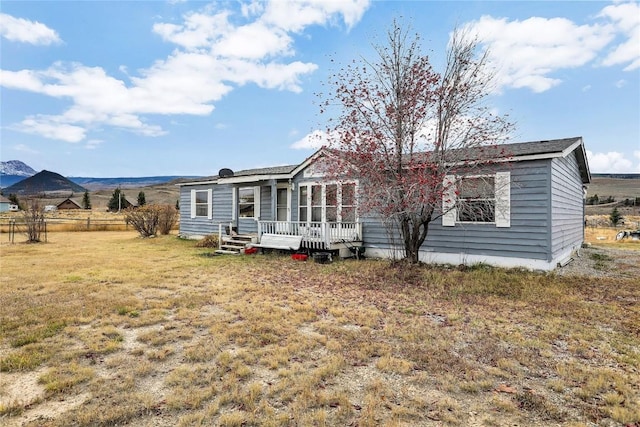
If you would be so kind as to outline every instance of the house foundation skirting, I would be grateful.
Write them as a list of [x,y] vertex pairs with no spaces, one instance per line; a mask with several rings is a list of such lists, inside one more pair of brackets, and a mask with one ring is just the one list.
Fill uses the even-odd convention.
[[[426,263],[439,264],[462,265],[470,266],[476,264],[482,263],[497,267],[506,268],[523,268],[534,270],[550,271],[555,269],[559,263],[567,261],[576,249],[570,248],[556,257],[552,261],[514,257],[506,257],[483,255],[460,253],[448,253],[425,251],[419,251],[419,261]],[[365,257],[380,258],[389,259],[393,257],[393,250],[386,248],[378,248],[366,247]],[[396,256],[400,255],[401,251],[396,251]]]

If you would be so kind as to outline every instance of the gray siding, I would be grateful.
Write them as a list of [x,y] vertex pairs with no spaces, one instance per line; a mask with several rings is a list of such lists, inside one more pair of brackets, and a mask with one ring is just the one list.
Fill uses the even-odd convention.
[[552,219],[551,236],[551,243],[552,253],[554,257],[568,250],[578,248],[583,240],[584,226],[583,193],[582,181],[579,173],[577,161],[573,153],[565,158],[554,158],[551,163],[551,215]]
[[[184,186],[180,187],[180,234],[187,235],[201,235],[214,234],[218,232],[218,223],[228,224],[231,220],[231,214],[232,196],[231,187],[224,185],[207,184],[209,185],[200,185]],[[206,190],[210,188],[213,188],[212,199],[212,220],[205,217],[201,217],[191,218],[191,190]]]
[[[550,162],[546,160],[509,163],[508,169],[502,169],[511,172],[511,226],[507,228],[497,228],[492,224],[457,224],[453,227],[443,227],[441,219],[437,219],[430,224],[427,239],[421,249],[427,252],[431,251],[445,253],[524,258],[543,260],[550,260],[549,236],[550,186]],[[377,248],[388,248],[387,234],[380,220],[368,218],[362,220],[365,245]],[[400,237],[396,235],[396,241],[401,244]]]

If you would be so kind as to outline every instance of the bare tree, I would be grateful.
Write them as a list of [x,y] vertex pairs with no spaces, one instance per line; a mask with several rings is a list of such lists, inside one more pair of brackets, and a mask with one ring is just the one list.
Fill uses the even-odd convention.
[[22,213],[26,228],[27,242],[32,243],[41,242],[41,235],[45,230],[45,219],[44,208],[37,199],[33,198],[27,202],[26,208]]
[[495,144],[502,142],[513,126],[505,116],[495,116],[485,102],[491,91],[492,74],[488,70],[486,53],[479,55],[479,41],[460,30],[454,31],[449,43],[445,70],[441,74],[434,71],[427,56],[420,52],[419,36],[412,36],[395,21],[386,35],[386,44],[374,46],[378,55],[376,63],[364,59],[347,66],[336,73],[331,80],[332,93],[322,104],[322,112],[332,112],[337,106],[339,112],[327,131],[330,138],[330,154],[325,167],[329,174],[341,179],[350,179],[359,181],[360,211],[381,217],[391,239],[399,233],[405,257],[413,263],[418,262],[419,250],[427,236],[430,223],[453,208],[445,202],[459,194],[458,181],[447,177],[472,173],[489,164],[497,155]]

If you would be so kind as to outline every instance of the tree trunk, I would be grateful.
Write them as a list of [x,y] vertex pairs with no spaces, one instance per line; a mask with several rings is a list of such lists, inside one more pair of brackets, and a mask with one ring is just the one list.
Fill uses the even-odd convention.
[[426,218],[413,218],[409,215],[403,215],[400,222],[400,227],[404,245],[405,255],[406,258],[410,263],[415,264],[419,262],[419,251],[427,236],[429,223],[431,219],[431,214]]

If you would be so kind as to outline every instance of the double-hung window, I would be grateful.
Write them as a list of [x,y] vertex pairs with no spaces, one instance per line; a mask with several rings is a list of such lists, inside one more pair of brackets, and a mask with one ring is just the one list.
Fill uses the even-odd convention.
[[510,172],[499,172],[489,175],[459,176],[448,175],[444,180],[442,202],[443,208],[442,225],[452,227],[459,223],[493,224],[497,227],[510,227]]
[[256,217],[256,192],[254,187],[242,187],[238,189],[238,212],[240,218],[252,218]]
[[495,222],[495,180],[493,176],[487,177],[463,177],[459,182],[459,192],[457,204],[457,217],[458,222],[468,222],[491,223]]
[[210,219],[212,218],[212,189],[207,189],[205,190],[191,190],[191,218],[204,217]]

